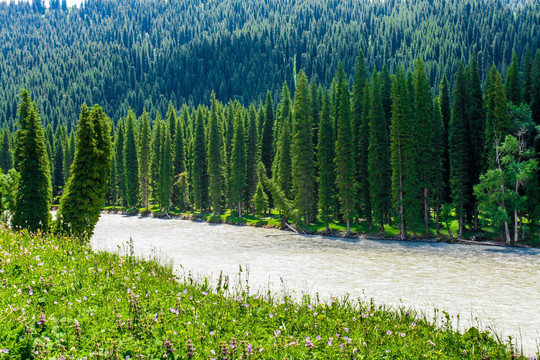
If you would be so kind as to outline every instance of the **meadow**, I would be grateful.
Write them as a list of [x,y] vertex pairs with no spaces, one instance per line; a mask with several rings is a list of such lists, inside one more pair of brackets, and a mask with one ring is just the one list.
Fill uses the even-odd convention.
[[248,280],[233,280],[223,275],[213,281],[204,278],[196,280],[189,274],[182,278],[177,277],[170,266],[155,258],[143,259],[134,256],[133,246],[128,243],[117,254],[93,251],[89,246],[72,239],[12,232],[2,228],[0,237],[0,359],[224,359],[526,359],[498,336],[473,327],[459,333],[450,326],[450,315],[440,312],[434,320],[408,309],[384,307],[362,299],[342,298],[320,299],[315,295],[296,298],[286,293],[252,292]]

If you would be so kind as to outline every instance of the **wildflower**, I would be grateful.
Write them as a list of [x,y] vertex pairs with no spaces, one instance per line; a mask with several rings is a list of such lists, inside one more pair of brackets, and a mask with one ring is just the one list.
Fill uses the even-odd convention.
[[428,343],[433,346],[437,346],[436,345],[433,341],[429,340],[428,339]]
[[45,323],[46,321],[46,316],[42,313],[41,312],[40,319],[37,323],[39,325],[41,325]]
[[274,333],[275,338],[276,337],[280,335],[281,333],[281,331],[279,330],[275,330]]
[[385,333],[388,335],[391,335],[392,333],[393,332],[389,330]]
[[305,340],[305,345],[306,347],[311,349],[313,347],[313,343],[311,342],[309,337],[306,337]]
[[406,337],[406,334],[404,333],[400,333],[400,335],[402,338]]
[[414,321],[411,325],[411,328],[415,329],[414,328],[416,327],[416,323]]
[[329,338],[328,342],[327,343],[328,347],[331,347],[332,346],[332,342],[333,338]]
[[317,341],[320,341],[321,340],[321,336],[319,335],[317,335],[316,338]]
[[6,349],[2,349],[1,348],[0,353],[2,353],[8,354],[9,353],[9,349],[5,348]]

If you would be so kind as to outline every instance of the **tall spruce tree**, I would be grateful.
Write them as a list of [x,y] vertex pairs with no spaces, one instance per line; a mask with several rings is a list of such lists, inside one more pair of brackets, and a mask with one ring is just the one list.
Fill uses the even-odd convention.
[[312,137],[311,102],[307,78],[302,70],[298,76],[295,94],[293,116],[292,165],[293,183],[296,206],[304,220],[305,224],[310,224],[316,214],[316,210],[317,206],[314,199],[315,183],[315,171],[314,156],[312,142]]
[[271,171],[272,163],[274,157],[273,140],[274,120],[275,120],[273,104],[272,97],[269,91],[267,94],[264,110],[264,122],[262,127],[261,144],[261,160],[265,166],[267,170],[267,177],[272,177]]
[[218,118],[218,102],[215,96],[215,93],[212,93],[210,115],[208,125],[208,173],[209,199],[214,215],[220,215],[221,211],[221,205],[223,181],[223,169],[222,146],[223,140],[221,134],[221,129]]
[[75,155],[71,174],[60,202],[55,225],[55,232],[76,236],[84,240],[89,240],[93,234],[93,230],[99,218],[101,210],[104,204],[111,163],[112,144],[110,134],[110,121],[99,106],[95,105],[90,111],[85,103],[82,107],[77,130],[77,138]]
[[123,206],[127,205],[126,190],[125,163],[124,152],[125,131],[124,124],[124,120],[120,119],[117,124],[117,127],[115,135],[115,156],[114,154],[116,175],[115,184],[117,191],[118,203]]
[[523,76],[523,80],[522,99],[524,103],[529,104],[531,100],[531,91],[532,69],[533,64],[532,53],[529,45],[527,45],[524,57],[523,64],[523,70],[522,68]]
[[335,168],[334,164],[335,150],[334,131],[332,127],[332,121],[330,117],[330,98],[329,94],[326,90],[323,94],[321,116],[320,114],[319,139],[317,148],[318,152],[318,165],[319,170],[318,179],[318,201],[321,219],[325,222],[327,232],[329,229],[329,224],[335,212],[335,198],[336,194],[335,189]]
[[509,113],[507,100],[502,81],[501,76],[494,64],[488,75],[486,86],[485,98],[486,116],[485,141],[485,155],[487,159],[489,168],[493,166],[495,161],[495,149],[497,145],[500,145],[506,136],[511,133],[513,126]]
[[531,73],[530,105],[534,121],[537,126],[540,126],[540,49],[537,49],[532,68]]
[[435,98],[433,105],[433,118],[434,146],[433,181],[431,194],[433,207],[436,213],[436,234],[440,235],[441,216],[441,212],[445,194],[444,183],[443,160],[444,149],[447,139],[444,138],[444,130],[440,107],[439,99]]
[[58,127],[56,132],[55,147],[55,165],[53,174],[52,178],[53,190],[53,196],[57,196],[60,192],[64,185],[64,147],[65,137],[62,132],[58,131],[61,127]]
[[522,89],[520,83],[520,77],[518,59],[515,49],[512,55],[512,60],[510,65],[507,69],[506,77],[505,82],[505,91],[508,102],[509,101],[518,106],[521,102],[521,93]]
[[[173,141],[173,171],[175,178],[180,174],[186,171],[185,161],[184,128],[184,123],[180,117],[176,119],[176,123]],[[183,195],[180,190],[180,184],[174,184],[173,189],[172,201],[173,205],[180,205],[180,208],[184,208],[186,204],[180,204],[183,203]]]
[[369,135],[368,158],[367,169],[369,197],[371,202],[371,207],[373,214],[373,219],[379,226],[379,231],[384,231],[384,223],[388,217],[390,194],[389,188],[391,175],[388,133],[383,103],[383,98],[381,95],[383,77],[374,72],[371,79],[372,84],[370,88],[366,83],[365,103],[369,104],[369,112],[367,116],[369,129]]
[[247,183],[246,145],[246,136],[244,126],[245,121],[242,114],[235,112],[234,133],[232,145],[231,164],[231,194],[232,202],[237,205],[237,209],[238,217],[242,218],[244,196]]
[[150,168],[151,146],[151,135],[149,114],[144,110],[140,118],[139,131],[139,153],[138,157],[139,163],[140,198],[142,204],[148,210],[149,206],[150,192]]
[[174,179],[173,169],[172,148],[172,138],[168,127],[163,127],[163,135],[161,147],[160,166],[159,203],[161,209],[168,211],[170,206]]
[[150,164],[150,182],[149,180],[150,188],[150,194],[152,200],[159,203],[160,199],[160,193],[161,179],[160,175],[161,167],[162,146],[164,135],[164,127],[163,122],[160,117],[159,112],[153,124],[151,145]]
[[446,73],[443,73],[443,77],[440,84],[439,91],[439,104],[443,129],[442,148],[443,183],[443,198],[445,202],[451,202],[450,179],[450,169],[449,146],[448,139],[449,141],[449,127],[451,116],[450,92]]
[[135,115],[131,109],[129,109],[127,117],[125,121],[125,136],[123,153],[124,159],[124,169],[126,196],[126,202],[128,207],[134,207],[138,205],[140,190],[139,168],[136,128],[137,127]]
[[469,65],[467,66],[466,71],[468,98],[468,108],[470,152],[471,169],[470,179],[471,183],[469,187],[470,194],[469,197],[470,201],[467,205],[468,218],[474,217],[474,228],[478,229],[479,225],[478,218],[478,209],[476,200],[473,194],[473,186],[479,182],[480,175],[484,166],[485,160],[483,154],[484,147],[485,125],[486,123],[483,97],[476,56],[473,55]]
[[431,197],[431,192],[434,186],[434,166],[437,160],[435,154],[435,144],[433,118],[433,102],[431,94],[431,89],[424,64],[422,60],[418,57],[413,76],[414,98],[414,111],[416,120],[415,133],[417,138],[415,151],[417,160],[416,167],[416,171],[418,172],[421,191],[420,195],[423,201],[423,208],[425,231],[425,235],[429,234],[430,217],[431,207],[430,201]]
[[398,215],[400,232],[400,238],[405,239],[407,235],[407,226],[414,228],[418,223],[420,213],[419,194],[419,183],[416,168],[416,140],[414,132],[414,126],[411,108],[411,101],[409,91],[409,86],[404,74],[403,70],[400,66],[397,71],[395,80],[392,86],[392,108],[390,144],[391,148],[392,186],[392,196],[395,209]]
[[337,135],[335,147],[336,182],[341,213],[347,225],[347,234],[350,234],[350,225],[351,221],[356,215],[356,197],[355,168],[353,148],[353,138],[350,115],[350,96],[347,81],[343,78],[338,84],[340,89],[339,94],[339,100],[337,106]]
[[204,126],[204,116],[202,107],[199,106],[195,119],[196,123],[195,124],[192,146],[192,152],[193,156],[191,164],[193,176],[191,183],[193,188],[193,199],[196,208],[203,212],[207,210],[208,206],[208,172],[206,144],[206,138]]
[[13,167],[13,163],[10,146],[10,132],[8,128],[4,128],[1,135],[0,154],[0,167],[5,175]]
[[51,219],[50,211],[52,192],[49,163],[46,149],[44,133],[36,106],[31,100],[28,92],[24,89],[21,95],[22,102],[19,107],[19,115],[26,117],[19,122],[21,127],[17,133],[17,143],[15,152],[18,156],[17,167],[20,176],[15,209],[11,222],[12,226],[16,229],[27,229],[31,232],[41,231],[48,232]]
[[292,169],[291,148],[292,118],[290,93],[286,83],[285,83],[282,90],[282,100],[279,106],[280,130],[278,135],[277,148],[273,164],[273,178],[288,199],[292,198]]
[[247,178],[245,200],[251,211],[254,211],[252,200],[256,190],[258,180],[257,177],[257,165],[260,159],[259,151],[257,146],[258,142],[257,118],[255,106],[252,103],[249,108],[247,130],[247,142],[246,149],[247,153],[246,164],[246,174]]
[[362,50],[360,50],[356,61],[354,77],[351,110],[351,120],[353,136],[353,155],[355,159],[355,169],[357,189],[356,194],[356,198],[357,210],[359,217],[364,217],[371,223],[371,216],[367,164],[369,140],[369,130],[368,121],[364,116],[365,93],[364,88],[366,84],[367,74],[364,56]]
[[452,114],[449,127],[449,147],[450,169],[450,184],[453,201],[459,221],[459,236],[463,236],[465,208],[469,200],[470,194],[469,188],[471,183],[470,178],[470,151],[469,130],[467,92],[467,83],[462,64],[460,63],[457,70],[454,91]]

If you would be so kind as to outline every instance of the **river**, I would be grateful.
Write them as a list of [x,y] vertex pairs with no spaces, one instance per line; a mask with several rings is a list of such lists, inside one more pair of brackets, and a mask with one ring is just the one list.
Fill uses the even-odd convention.
[[265,290],[269,288],[275,292],[294,292],[297,297],[303,293],[318,294],[327,299],[331,296],[344,297],[347,293],[352,297],[373,298],[377,304],[412,307],[432,317],[434,308],[446,311],[455,316],[459,314],[459,323],[454,316],[454,324],[461,327],[472,325],[490,329],[504,339],[511,335],[526,354],[535,355],[540,342],[540,250],[424,242],[408,242],[342,239],[318,236],[303,236],[281,231],[243,226],[220,225],[189,221],[131,217],[103,213],[96,227],[92,242],[93,247],[100,250],[115,251],[132,238],[136,255],[157,256],[171,263],[180,276],[189,272],[200,278],[206,276],[216,279],[221,270],[235,279],[241,265],[244,272],[249,269],[249,284],[252,289]]

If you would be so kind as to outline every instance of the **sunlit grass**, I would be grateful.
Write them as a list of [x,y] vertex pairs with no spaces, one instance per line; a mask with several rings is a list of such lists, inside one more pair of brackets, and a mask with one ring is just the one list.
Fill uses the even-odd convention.
[[443,325],[438,327],[434,323],[411,311],[376,306],[372,303],[354,299],[332,299],[327,302],[305,296],[297,300],[286,294],[276,295],[269,292],[251,294],[248,282],[244,280],[232,285],[230,279],[223,277],[211,284],[205,279],[176,278],[170,266],[164,266],[154,259],[141,260],[132,256],[133,250],[128,243],[123,250],[124,256],[103,252],[95,253],[89,247],[67,238],[33,237],[0,230],[0,359],[77,359],[81,358],[96,359],[170,358],[177,359],[376,359],[503,359],[518,355],[487,333],[472,328],[462,334],[452,330],[446,314],[439,318]]

